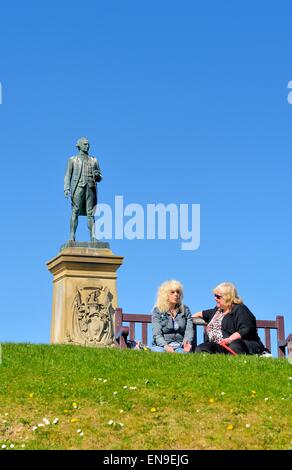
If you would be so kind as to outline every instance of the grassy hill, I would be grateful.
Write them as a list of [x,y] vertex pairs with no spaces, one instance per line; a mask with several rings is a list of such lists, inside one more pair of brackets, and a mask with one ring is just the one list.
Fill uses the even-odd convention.
[[2,349],[2,363],[0,367],[0,447],[19,449],[196,449],[292,449],[291,420],[291,403],[292,369],[287,360],[246,357],[162,354],[143,351],[86,348],[63,345],[51,346],[47,345],[3,344]]

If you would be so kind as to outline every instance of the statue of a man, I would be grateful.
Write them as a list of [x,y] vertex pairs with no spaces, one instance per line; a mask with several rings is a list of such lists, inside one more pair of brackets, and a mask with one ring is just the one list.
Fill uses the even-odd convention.
[[69,158],[67,169],[64,180],[64,191],[65,197],[69,197],[71,194],[72,211],[70,223],[70,240],[75,241],[75,235],[78,223],[78,215],[87,216],[87,223],[90,234],[91,241],[97,241],[94,235],[94,209],[97,203],[97,196],[96,183],[101,181],[102,176],[97,159],[89,155],[89,143],[88,139],[83,137],[78,140],[76,145],[79,151],[79,155]]

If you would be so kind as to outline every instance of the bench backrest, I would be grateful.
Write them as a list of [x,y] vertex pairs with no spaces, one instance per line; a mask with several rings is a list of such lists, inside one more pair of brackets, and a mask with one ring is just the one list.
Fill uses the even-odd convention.
[[[121,348],[126,347],[125,338],[129,335],[130,340],[135,340],[136,325],[140,323],[142,332],[142,343],[147,344],[148,342],[148,325],[151,324],[151,314],[131,314],[123,312],[122,308],[117,308],[115,316],[115,330],[116,334],[123,332],[120,342]],[[264,338],[263,342],[268,349],[271,350],[271,330],[277,330],[277,345],[278,357],[285,357],[285,345],[284,316],[278,315],[275,320],[257,320],[256,324],[258,329],[264,329]],[[205,327],[205,322],[201,319],[193,319],[195,336],[194,341],[195,345],[197,342],[197,327]],[[129,326],[125,326],[126,322]]]

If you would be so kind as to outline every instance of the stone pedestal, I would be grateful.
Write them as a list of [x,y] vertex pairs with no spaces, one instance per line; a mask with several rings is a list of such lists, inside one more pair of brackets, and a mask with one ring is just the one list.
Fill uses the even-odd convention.
[[123,262],[123,257],[114,255],[110,249],[108,243],[87,243],[69,242],[62,246],[58,255],[47,263],[47,267],[53,275],[53,298],[51,332],[51,343],[67,343],[92,346],[110,346],[114,344],[113,314],[118,304],[117,297],[116,272]]

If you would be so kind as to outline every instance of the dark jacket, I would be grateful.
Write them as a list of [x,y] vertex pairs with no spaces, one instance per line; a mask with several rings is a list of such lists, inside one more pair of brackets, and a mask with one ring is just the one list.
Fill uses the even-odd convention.
[[[243,304],[233,305],[231,312],[225,315],[222,321],[222,332],[223,338],[226,338],[233,334],[233,333],[238,332],[243,340],[251,340],[255,341],[260,342],[260,339],[257,333],[256,322],[256,318],[248,308]],[[211,309],[202,311],[203,319],[208,323],[209,323],[218,309],[217,307]]]
[[153,341],[153,345],[164,347],[166,345],[172,342],[176,342],[181,343],[188,341],[190,343],[192,343],[194,332],[192,318],[190,309],[186,306],[182,304],[182,311],[179,311],[176,316],[175,319],[178,325],[178,330],[174,329],[174,324],[173,320],[171,316],[168,312],[161,312],[156,306],[152,313]]

